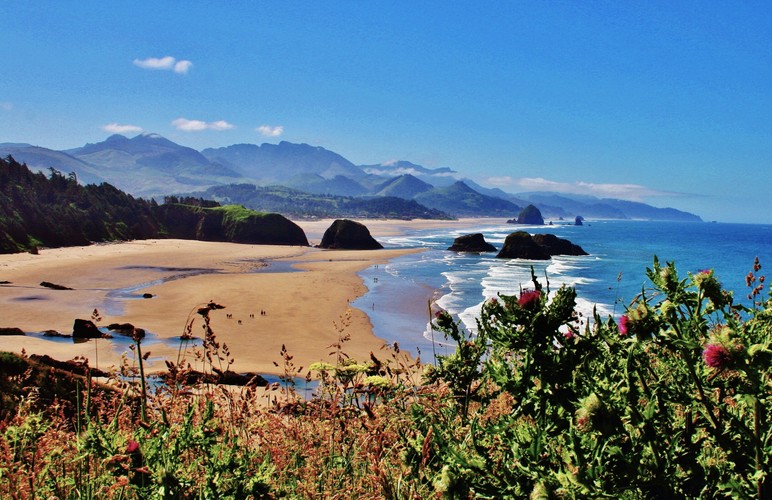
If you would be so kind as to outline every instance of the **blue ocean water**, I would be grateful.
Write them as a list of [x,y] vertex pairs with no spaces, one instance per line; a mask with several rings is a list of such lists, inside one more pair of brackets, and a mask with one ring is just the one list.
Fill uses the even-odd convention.
[[[387,264],[369,268],[361,274],[370,291],[353,303],[369,315],[376,335],[388,342],[398,342],[401,347],[430,360],[438,345],[432,342],[427,297],[432,296],[436,304],[460,319],[468,329],[473,330],[483,301],[498,294],[518,294],[522,289],[531,288],[531,265],[542,284],[548,282],[553,292],[564,284],[577,288],[577,308],[587,317],[595,307],[602,316],[618,317],[641,290],[651,288],[645,273],[656,255],[661,262],[674,261],[681,277],[711,268],[726,289],[734,291],[735,300],[748,302],[745,277],[753,267],[754,258],[758,256],[762,265],[759,275],[772,268],[772,225],[630,221],[586,221],[583,226],[556,223],[551,226],[519,226],[497,223],[458,226],[450,230],[420,230],[381,241],[387,248],[424,248],[423,252],[394,259]],[[581,246],[591,255],[579,257],[559,256],[546,261],[496,259],[494,253],[481,255],[450,252],[446,249],[458,235],[482,232],[487,241],[500,248],[508,234],[517,230],[526,230],[531,233],[551,233]]]

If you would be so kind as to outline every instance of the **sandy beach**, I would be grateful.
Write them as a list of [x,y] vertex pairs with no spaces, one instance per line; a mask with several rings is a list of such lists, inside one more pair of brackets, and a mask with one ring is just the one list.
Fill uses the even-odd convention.
[[[75,318],[89,319],[96,308],[101,318],[97,326],[126,322],[150,332],[143,342],[143,353],[150,352],[149,371],[163,370],[165,360],[175,361],[179,354],[179,340],[190,313],[211,300],[226,307],[211,313],[211,324],[220,342],[228,345],[234,362],[233,371],[281,374],[281,346],[286,345],[296,367],[331,359],[329,346],[338,340],[343,323],[348,324],[342,333],[352,336],[344,350],[354,359],[367,360],[371,351],[378,352],[384,341],[374,336],[368,316],[348,303],[367,291],[357,272],[417,249],[361,251],[323,250],[311,247],[251,245],[180,240],[149,240],[44,250],[38,254],[0,255],[0,292],[3,313],[0,327],[17,327],[27,332],[54,330],[69,335]],[[64,361],[81,355],[102,369],[120,365],[122,354],[133,360],[129,341],[121,338],[75,343],[70,339],[51,339],[30,335],[0,337],[0,350],[48,355]],[[463,225],[463,221],[374,221],[364,221],[375,238],[398,235],[409,229]],[[299,221],[312,245],[318,243],[331,221]],[[73,290],[55,290],[40,286],[43,281],[66,286]],[[198,319],[191,332],[201,337],[201,323]],[[153,298],[140,298],[148,292]]]

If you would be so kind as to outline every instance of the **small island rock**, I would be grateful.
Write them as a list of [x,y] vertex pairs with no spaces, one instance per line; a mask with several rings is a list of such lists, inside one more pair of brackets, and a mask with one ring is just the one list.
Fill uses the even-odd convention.
[[528,225],[544,225],[544,220],[542,215],[539,209],[535,206],[531,204],[524,208],[518,215],[517,219],[509,220],[508,219],[507,223],[512,223]]
[[339,219],[334,221],[330,227],[326,230],[320,243],[319,248],[360,250],[381,249],[384,247],[374,239],[365,225],[355,221],[344,219]]
[[562,239],[550,234],[539,234],[532,236],[528,233],[524,231],[518,231],[511,234],[507,237],[503,246],[497,257],[500,258],[518,258],[534,260],[548,260],[554,255],[589,255],[581,247],[572,243],[568,240]]
[[487,242],[486,242],[482,233],[475,233],[460,236],[455,239],[452,245],[447,249],[451,251],[464,252],[474,252],[478,253],[485,252],[494,252],[497,250],[494,246]]

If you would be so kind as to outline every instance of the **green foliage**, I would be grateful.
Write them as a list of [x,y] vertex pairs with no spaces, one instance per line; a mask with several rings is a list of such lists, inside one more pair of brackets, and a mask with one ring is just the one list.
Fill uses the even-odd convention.
[[[596,316],[581,332],[574,312],[574,291],[560,288],[549,300],[534,276],[534,290],[485,303],[478,324],[478,338],[488,349],[486,362],[479,364],[479,348],[473,352],[459,347],[455,366],[478,366],[478,402],[461,437],[443,444],[435,470],[438,477],[452,477],[464,494],[489,498],[606,496],[620,498],[742,497],[766,498],[772,457],[772,427],[768,418],[772,407],[770,355],[772,300],[751,311],[735,304],[710,270],[680,280],[672,263],[662,266],[656,258],[648,275],[655,287],[648,298],[643,292],[630,306],[619,324]],[[452,389],[458,386],[458,371],[446,374],[441,360],[439,377]],[[458,338],[454,325],[440,318],[434,324],[440,330]]]
[[80,186],[73,175],[66,176],[54,169],[50,169],[50,177],[33,172],[10,157],[0,160],[0,253],[9,253],[32,250],[42,245],[53,247],[73,245],[86,245],[96,241],[109,241],[153,237],[159,232],[159,225],[152,212],[154,203],[132,197],[108,184]]
[[[4,388],[17,387],[14,410],[0,422],[0,497],[115,498],[619,498],[769,498],[772,451],[772,299],[761,300],[758,262],[747,279],[753,307],[738,306],[710,270],[680,278],[673,263],[661,265],[656,258],[648,274],[654,288],[643,290],[620,319],[582,318],[575,313],[575,290],[565,287],[552,291],[532,275],[533,289],[485,301],[474,333],[466,332],[443,310],[433,320],[434,327],[459,345],[454,353],[440,358],[420,382],[421,365],[399,353],[398,346],[365,362],[350,359],[344,352],[348,317],[336,325],[340,339],[330,347],[331,361],[312,364],[307,377],[320,381],[314,396],[303,398],[293,390],[301,372],[286,349],[282,349],[285,389],[225,388],[208,384],[186,385],[186,349],[177,365],[169,364],[170,385],[158,389],[143,406],[134,383],[116,379],[120,392],[95,391],[88,379],[69,383],[79,396],[50,400],[55,378],[32,379],[27,359],[0,354]],[[210,373],[225,372],[233,361],[226,345],[217,342],[208,317],[223,306],[212,303],[193,308],[185,332],[191,334],[194,321],[202,323],[204,343],[194,354]]]

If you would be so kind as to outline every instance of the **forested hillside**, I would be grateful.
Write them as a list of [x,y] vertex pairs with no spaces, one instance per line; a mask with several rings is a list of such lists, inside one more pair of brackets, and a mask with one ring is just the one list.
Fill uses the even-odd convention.
[[10,157],[0,160],[0,252],[7,253],[31,250],[39,246],[57,247],[61,246],[84,245],[94,242],[148,238],[157,236],[161,228],[153,212],[154,202],[135,198],[107,184],[80,186],[73,174],[65,175],[52,168],[48,177],[41,173],[33,173],[24,165]]
[[220,207],[218,203],[190,198],[174,198],[160,206],[154,201],[135,198],[106,183],[80,186],[74,174],[65,175],[54,169],[50,169],[50,175],[35,173],[9,156],[0,160],[0,253],[34,251],[39,247],[76,246],[99,242],[168,237],[259,244],[309,245],[301,228],[281,215],[261,213],[239,207]]

